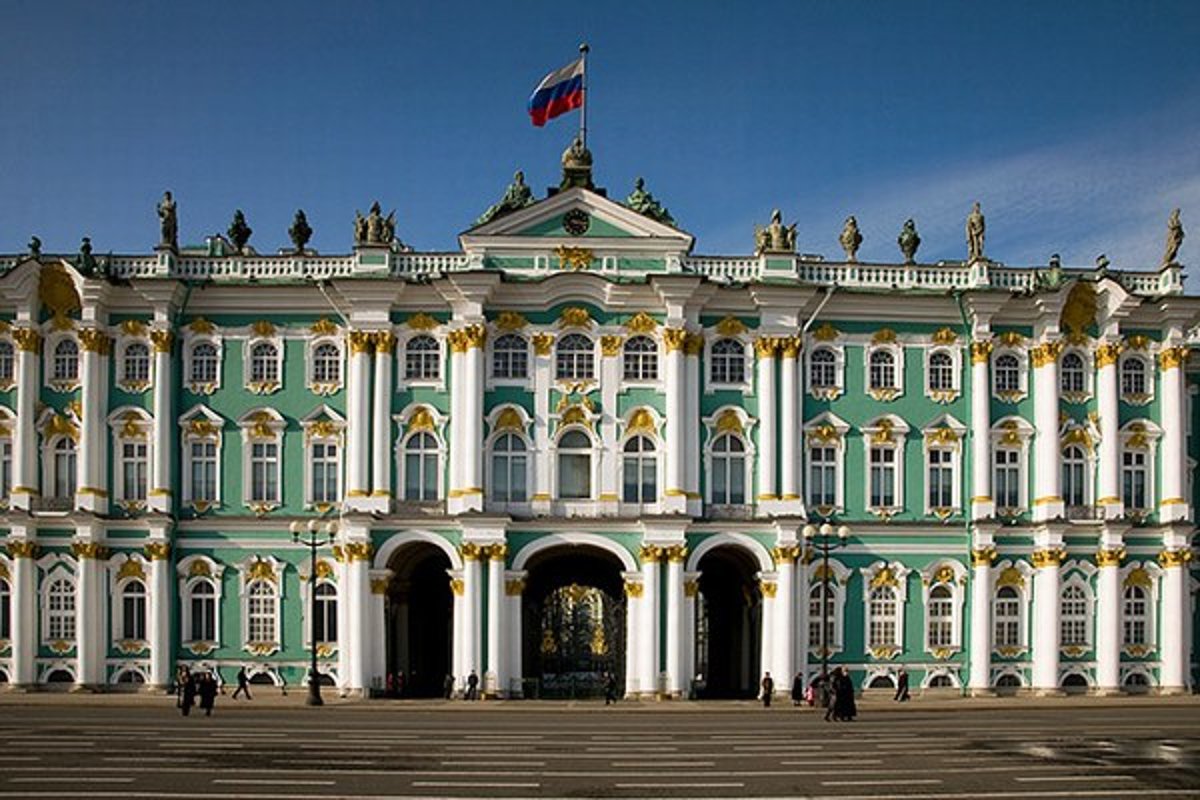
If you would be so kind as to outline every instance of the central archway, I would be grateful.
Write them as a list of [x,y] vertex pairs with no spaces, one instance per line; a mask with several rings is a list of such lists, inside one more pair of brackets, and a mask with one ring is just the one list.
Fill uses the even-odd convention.
[[588,546],[570,546],[545,549],[531,556],[526,566],[527,576],[522,601],[522,658],[525,697],[568,698],[602,696],[606,674],[613,674],[619,687],[624,687],[625,659],[626,609],[621,560],[607,550]]
[[390,556],[387,566],[394,572],[388,584],[386,611],[386,663],[391,692],[407,697],[435,697],[442,696],[445,677],[452,672],[453,597],[448,572],[452,565],[445,552],[433,543],[414,541],[398,547]]
[[762,596],[756,576],[759,566],[751,554],[740,546],[722,545],[708,550],[698,561],[700,572],[696,612],[695,649],[696,672],[701,677],[700,696],[704,698],[754,698],[757,694],[761,657],[762,615]]

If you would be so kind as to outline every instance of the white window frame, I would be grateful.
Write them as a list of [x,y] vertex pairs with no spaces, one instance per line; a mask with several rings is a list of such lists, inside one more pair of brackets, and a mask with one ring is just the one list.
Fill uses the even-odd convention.
[[[1160,589],[1163,570],[1153,561],[1131,561],[1122,567],[1119,572],[1120,588],[1120,628],[1118,633],[1122,651],[1125,655],[1136,658],[1151,658],[1158,650],[1158,616],[1160,612]],[[1145,591],[1145,642],[1138,644],[1126,642],[1125,630],[1127,621],[1126,610],[1126,592],[1135,585]],[[1139,572],[1144,572],[1149,583],[1148,587],[1140,579]]]
[[[266,557],[252,556],[238,565],[239,579],[239,596],[241,631],[240,639],[242,649],[255,655],[264,656],[272,655],[282,647],[282,613],[285,597],[285,585],[284,574],[287,564],[271,556]],[[273,590],[271,615],[274,639],[251,639],[251,621],[250,606],[252,589],[257,585],[269,586]]]
[[[248,392],[258,395],[267,395],[275,393],[283,388],[284,376],[284,340],[278,335],[263,336],[249,336],[245,341],[243,349],[243,384]],[[268,345],[273,347],[275,354],[273,359],[275,374],[274,380],[268,377],[261,380],[254,380],[254,358],[253,354],[256,348]]]
[[[139,554],[126,557],[115,557],[108,563],[110,579],[109,589],[111,628],[111,645],[124,652],[139,652],[147,645],[151,626],[151,602],[148,564]],[[143,591],[142,626],[143,637],[126,637],[124,629],[125,618],[124,611],[125,591],[134,580],[142,585]],[[131,569],[127,564],[134,565]]]
[[7,408],[0,405],[0,510],[8,509],[15,476],[13,470],[14,449],[16,444],[15,427],[16,420],[15,415]]
[[[334,591],[333,601],[336,603],[334,615],[337,637],[331,640],[322,640],[317,642],[319,656],[326,657],[337,650],[342,632],[342,626],[344,611],[342,607],[343,597],[338,583],[333,576],[337,574],[336,566],[319,557],[318,562],[318,577],[315,583],[315,587],[331,587]],[[307,570],[300,573],[300,593],[302,610],[304,647],[312,648],[315,626],[315,619],[312,613],[313,604],[310,592],[315,591]],[[318,599],[318,606],[323,602]],[[308,569],[307,564],[303,570]]]
[[[0,370],[0,392],[10,391],[16,385],[19,355],[19,349],[11,335],[10,329],[0,329],[0,345],[8,348],[9,369],[7,374]],[[3,358],[0,358],[0,365],[3,365]]]
[[[833,639],[827,643],[828,655],[832,656],[844,651],[844,623],[847,588],[853,571],[836,559],[830,558],[828,562],[829,570],[828,585],[834,594]],[[807,604],[811,604],[811,590],[821,584],[822,559],[815,559],[808,567],[808,583],[810,594],[803,600]],[[817,643],[808,648],[809,655],[819,663],[821,656],[819,639]],[[817,619],[809,619],[810,623],[815,623],[819,632],[819,615]],[[805,631],[804,636],[811,637],[811,626]]]
[[[54,331],[47,335],[43,344],[43,385],[57,392],[72,392],[80,388],[82,379],[84,349],[79,339],[73,331],[68,330]],[[56,351],[59,345],[66,341],[73,342],[76,348],[75,361],[75,374],[73,378],[55,378]]]
[[[1117,370],[1118,391],[1121,402],[1134,406],[1146,406],[1153,402],[1155,395],[1155,387],[1157,376],[1155,367],[1156,361],[1151,353],[1135,350],[1129,350],[1121,353],[1118,359]],[[1127,364],[1136,360],[1142,364],[1146,390],[1144,394],[1125,392],[1125,369]]]
[[[133,394],[145,393],[153,384],[154,376],[155,348],[147,336],[123,336],[118,339],[116,347],[116,384],[122,391]],[[146,351],[146,378],[129,380],[128,371],[130,358],[129,351],[134,346],[144,347]]]
[[[1087,402],[1093,395],[1094,370],[1092,367],[1094,360],[1092,356],[1085,348],[1077,346],[1067,346],[1061,355],[1059,361],[1059,391],[1062,398],[1065,402],[1078,404]],[[1083,389],[1079,391],[1068,391],[1064,387],[1066,373],[1065,362],[1069,355],[1076,355],[1082,362]]]
[[[153,419],[150,414],[143,409],[130,406],[126,406],[117,409],[109,415],[107,422],[110,428],[112,441],[113,474],[112,481],[115,502],[131,513],[143,510],[148,502],[155,456],[152,445],[152,433]],[[128,497],[125,490],[124,471],[126,460],[123,449],[125,444],[141,444],[145,446],[145,498]]]
[[[633,386],[656,386],[664,377],[664,366],[660,342],[651,334],[634,334],[625,339],[621,345],[621,379],[623,384]],[[628,373],[631,354],[629,349],[631,345],[640,342],[648,342],[652,347],[648,350],[633,351],[632,355],[638,363],[637,375],[630,377]],[[648,361],[653,367],[653,375],[648,377],[643,374],[646,370]]]
[[[196,335],[188,334],[185,338],[183,347],[184,361],[183,384],[190,393],[204,395],[212,395],[222,387],[224,342],[220,336],[210,334]],[[197,347],[205,344],[210,345],[215,349],[216,356],[215,375],[215,381],[202,381],[194,380],[194,352]]]
[[[572,330],[564,333],[556,338],[553,344],[550,366],[555,383],[579,383],[598,382],[601,366],[601,359],[597,356],[598,338],[577,330]],[[579,366],[581,358],[586,365],[590,356],[591,376],[581,376],[575,375],[563,376],[559,374],[559,368],[560,352],[564,342],[576,338],[586,340],[591,344],[590,349],[573,350],[572,363],[574,372]]]
[[[1064,578],[1060,587],[1058,616],[1059,622],[1059,638],[1061,651],[1070,656],[1080,656],[1094,648],[1095,598],[1090,581],[1092,571],[1084,572],[1084,562],[1069,562],[1062,567]],[[1065,624],[1069,619],[1064,612],[1064,596],[1068,589],[1076,589],[1082,592],[1083,613],[1082,617],[1084,640],[1080,643],[1069,643],[1063,635]]]
[[[1163,433],[1161,428],[1153,422],[1145,418],[1130,420],[1119,430],[1120,439],[1118,473],[1121,499],[1127,514],[1138,515],[1148,515],[1157,509],[1157,444]],[[1124,461],[1126,452],[1139,452],[1144,454],[1146,474],[1146,506],[1142,508],[1133,508],[1125,503],[1124,483],[1125,467]]]
[[[78,592],[78,577],[70,571],[62,561],[55,558],[52,566],[43,577],[39,593],[41,613],[40,628],[41,633],[40,640],[43,645],[52,645],[62,642],[74,650],[79,632],[78,624],[79,603]],[[56,612],[51,606],[51,591],[61,581],[65,582],[69,589],[64,596],[69,600],[69,610]],[[59,631],[64,634],[60,636],[52,635],[53,621],[56,617],[61,618],[70,631]]]
[[[488,337],[486,354],[487,358],[487,386],[492,387],[512,387],[529,388],[532,384],[536,356],[532,353],[532,347],[529,336],[521,332],[509,330],[510,331],[498,331],[492,336]],[[525,361],[525,377],[498,377],[495,373],[495,347],[503,339],[508,337],[519,339],[524,343]]]
[[[721,335],[714,331],[705,335],[705,342],[703,380],[706,395],[723,390],[739,391],[746,395],[752,394],[755,376],[753,346],[751,338],[746,334]],[[743,381],[718,381],[713,380],[713,349],[717,343],[727,340],[741,344],[743,359]]]
[[[893,415],[884,415],[873,420],[862,428],[864,449],[864,500],[867,510],[879,516],[888,517],[903,511],[906,507],[905,488],[905,469],[906,441],[910,428],[904,421]],[[871,450],[877,447],[895,450],[893,489],[893,495],[896,502],[894,506],[876,506],[872,505],[871,486]]]
[[[180,602],[180,638],[183,647],[196,654],[204,655],[221,646],[222,642],[223,576],[225,566],[206,556],[200,555],[194,555],[182,558],[177,567]],[[196,640],[191,638],[192,628],[192,604],[194,587],[203,580],[214,587],[213,599],[214,607],[214,630],[215,638],[210,640]]]
[[[868,344],[864,349],[864,385],[866,393],[875,400],[882,402],[890,402],[904,395],[905,371],[905,348],[901,344],[894,342]],[[871,376],[872,358],[875,353],[890,353],[892,357],[892,380],[891,385],[872,386]]]
[[[1000,346],[993,350],[990,363],[990,381],[992,397],[1002,402],[1011,404],[1019,402],[1028,396],[1029,364],[1028,352],[1023,348],[1008,346]],[[1017,364],[1017,388],[1013,390],[1002,390],[998,384],[998,375],[997,362],[1003,356],[1011,356],[1016,358]]]
[[[1030,445],[1034,432],[1033,427],[1028,420],[1018,416],[1009,416],[998,420],[992,427],[989,433],[991,444],[992,463],[989,467],[992,471],[992,491],[996,512],[999,516],[1010,517],[1026,512],[1029,508],[1029,469]],[[1019,453],[1017,462],[1018,472],[1018,491],[1019,507],[1005,507],[1000,505],[995,489],[997,485],[996,476],[995,452],[1001,449],[1014,450]]]
[[[925,348],[924,369],[924,395],[937,403],[947,404],[957,399],[962,391],[962,348],[943,345],[935,345]],[[935,389],[932,385],[931,380],[933,373],[931,362],[935,356],[944,354],[950,358],[950,375],[951,379],[949,388],[943,389]]]
[[[727,405],[718,409],[710,416],[703,419],[707,436],[704,443],[705,493],[705,505],[716,509],[739,513],[748,513],[755,503],[754,467],[756,462],[756,450],[753,439],[752,431],[758,420],[751,417],[740,407]],[[744,470],[745,502],[741,504],[716,504],[713,499],[713,447],[719,437],[727,433],[733,434],[740,440],[744,448]]]
[[[181,478],[181,494],[183,504],[191,507],[194,511],[201,512],[220,506],[222,498],[222,451],[224,419],[206,406],[196,406],[179,417],[182,473]],[[194,497],[192,479],[192,459],[191,444],[205,442],[214,444],[215,454],[214,498],[207,500]]]
[[[924,513],[944,519],[962,511],[963,478],[962,461],[963,442],[965,441],[966,427],[951,415],[943,415],[923,430],[924,437],[924,478],[923,483]],[[930,501],[930,476],[932,465],[932,455],[934,451],[949,454],[949,468],[951,483],[951,502],[949,506],[935,507]]]
[[[925,651],[940,659],[961,651],[963,644],[963,609],[965,601],[965,587],[967,579],[967,568],[958,561],[944,559],[932,563],[921,571],[924,628],[923,639]],[[949,644],[937,645],[931,642],[932,621],[931,608],[933,590],[939,586],[947,588],[950,593],[949,601],[951,606],[950,625],[951,640]]]
[[0,558],[0,648],[7,648],[12,635],[13,597],[13,588],[9,576],[12,572],[9,560],[5,558]]
[[[486,416],[489,433],[485,443],[485,478],[484,494],[485,509],[501,512],[528,513],[535,490],[536,465],[539,456],[535,451],[529,429],[532,419],[526,410],[519,405],[510,403],[497,406]],[[521,440],[525,447],[525,478],[526,500],[521,502],[495,501],[491,499],[491,491],[494,484],[493,468],[494,445],[498,438],[506,434],[513,434]]]
[[[441,390],[445,388],[447,366],[445,337],[440,335],[433,330],[405,330],[397,339],[396,347],[397,369],[397,390],[413,387],[427,387]],[[409,378],[407,373],[408,353],[409,346],[415,339],[429,338],[437,345],[436,349],[419,352],[432,354],[436,360],[437,375],[431,377],[417,377]]]
[[[840,345],[825,341],[813,343],[805,354],[804,367],[804,382],[809,395],[820,400],[833,400],[845,393],[845,348]],[[834,385],[826,387],[819,387],[812,384],[812,357],[818,351],[828,351],[833,355]]]
[[[600,494],[600,461],[603,448],[598,442],[599,437],[584,425],[572,424],[563,427],[556,432],[551,444],[550,453],[550,460],[551,483],[554,501],[563,508],[570,509],[595,502]],[[574,432],[582,433],[592,445],[586,451],[589,457],[589,496],[580,498],[564,498],[561,493],[559,469],[560,443],[563,437]],[[571,451],[576,454],[582,454],[584,449]]]
[[[316,509],[322,513],[341,503],[345,488],[344,474],[345,468],[345,420],[343,416],[326,405],[321,405],[299,421],[304,431],[304,505],[306,509]],[[335,501],[327,503],[317,503],[313,493],[313,448],[316,443],[335,444],[338,448],[336,474],[337,480]]]
[[[990,624],[989,635],[991,642],[991,652],[1007,658],[1014,658],[1028,651],[1029,645],[1029,620],[1032,571],[1027,562],[1005,560],[996,564],[992,571],[993,575],[991,589],[989,594],[990,612]],[[996,629],[999,618],[996,613],[999,591],[1007,586],[1012,588],[1016,595],[1017,606],[1018,640],[1016,645],[1002,645],[997,641]],[[1015,570],[1015,574],[1020,576],[1020,582],[1000,584],[1000,580],[1008,569]]]
[[[1063,501],[1067,510],[1075,508],[1085,509],[1090,508],[1094,505],[1094,491],[1095,455],[1091,448],[1079,442],[1071,442],[1062,447],[1059,455],[1060,485],[1062,489]],[[1082,504],[1074,505],[1068,502],[1068,493],[1066,487],[1067,450],[1076,449],[1082,454],[1082,495]]]
[[[805,502],[808,508],[817,510],[821,514],[827,517],[845,510],[845,464],[846,436],[850,428],[849,424],[830,412],[825,412],[804,424],[804,472],[802,480],[805,491]],[[812,495],[812,450],[817,447],[834,449],[835,506],[831,507],[817,506]]]
[[[399,432],[393,443],[396,484],[394,496],[398,502],[440,502],[446,498],[446,462],[448,451],[444,430],[447,418],[432,406],[422,403],[412,403],[399,414],[393,417]],[[435,439],[438,449],[437,477],[438,481],[436,500],[424,501],[405,501],[405,466],[406,444],[411,434],[422,431],[430,433]]]
[[[42,463],[42,495],[46,498],[58,498],[64,501],[69,501],[74,508],[75,496],[81,485],[79,478],[81,469],[79,450],[79,432],[81,428],[79,421],[71,411],[66,412],[65,417],[71,424],[72,428],[69,432],[49,433],[51,420],[56,413],[48,407],[44,412],[41,420],[42,434],[41,459]],[[74,445],[75,470],[72,479],[72,492],[59,495],[57,483],[56,454],[59,443],[69,439]]]
[[[306,347],[306,384],[310,392],[320,396],[328,396],[340,391],[345,384],[346,362],[342,336],[328,335],[322,335],[308,339]],[[337,370],[337,379],[332,381],[328,380],[319,380],[317,373],[317,350],[329,346],[335,347]]]
[[[657,513],[666,488],[664,484],[665,460],[663,450],[663,443],[655,433],[644,431],[636,431],[622,436],[617,445],[617,452],[620,465],[618,485],[618,493],[621,512],[630,514],[649,513]],[[654,495],[649,501],[629,502],[625,499],[624,489],[625,461],[631,455],[642,462],[648,458],[653,461],[654,475]],[[632,454],[627,454],[625,448],[632,441],[641,437],[650,443],[651,451]]]
[[[898,561],[889,562],[877,561],[868,566],[861,568],[863,595],[863,621],[864,649],[872,658],[892,659],[904,652],[905,632],[905,607],[907,599],[907,577],[911,571]],[[872,585],[878,575],[886,569],[895,580],[885,585],[894,593],[895,617],[892,641],[879,643],[872,645],[870,632],[874,618],[871,606],[872,595],[877,587]]]
[[[283,463],[285,463],[284,438],[285,420],[274,408],[260,407],[249,411],[237,421],[242,434],[242,504],[257,514],[266,513],[282,506],[284,502]],[[274,444],[276,448],[274,470],[276,493],[274,497],[254,499],[253,472],[254,461],[253,450],[255,444]]]

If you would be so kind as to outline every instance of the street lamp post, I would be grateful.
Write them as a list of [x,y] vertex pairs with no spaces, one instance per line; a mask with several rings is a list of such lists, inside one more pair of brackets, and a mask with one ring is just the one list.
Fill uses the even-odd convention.
[[826,680],[827,674],[829,646],[828,637],[828,609],[829,553],[847,544],[850,533],[849,526],[841,525],[835,530],[830,521],[825,521],[818,527],[811,524],[804,526],[803,536],[809,544],[821,553],[822,559],[821,582],[821,598],[820,602],[821,612],[821,679]]
[[[317,579],[317,550],[333,543],[337,530],[337,522],[332,520],[322,523],[315,519],[310,519],[306,523],[299,521],[291,522],[290,529],[294,543],[302,544],[310,549],[310,575],[309,580],[310,620],[310,639],[311,657],[308,692],[305,704],[313,706],[323,705],[320,689],[320,675],[318,667],[318,645],[316,639],[317,627],[316,623],[317,607],[316,597]],[[323,538],[319,533],[324,532]]]

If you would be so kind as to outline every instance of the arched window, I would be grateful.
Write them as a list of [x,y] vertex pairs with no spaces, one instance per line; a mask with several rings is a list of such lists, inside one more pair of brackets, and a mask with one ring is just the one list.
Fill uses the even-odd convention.
[[427,335],[418,335],[408,340],[405,347],[405,380],[437,380],[440,376],[440,346],[434,337]]
[[928,362],[928,387],[931,392],[947,392],[954,390],[954,368],[952,355],[944,351],[939,351],[930,355]]
[[837,477],[838,455],[836,446],[824,444],[809,447],[809,504],[814,507],[832,508],[837,506]]
[[218,379],[219,355],[216,345],[209,342],[201,342],[194,345],[191,351],[191,367],[190,382],[194,384],[209,384],[216,383]]
[[191,586],[190,595],[190,634],[189,641],[201,642],[213,642],[217,641],[216,628],[216,592],[213,583],[206,579],[199,579]]
[[79,364],[79,349],[77,343],[72,339],[64,338],[55,346],[52,365],[52,381],[57,382],[72,382],[78,380]]
[[52,454],[53,459],[51,497],[61,500],[73,499],[76,489],[76,477],[77,450],[74,440],[67,436],[62,436],[54,444]]
[[[814,584],[809,592],[809,648],[832,648],[835,643],[836,607],[836,593],[830,584],[823,582]],[[822,640],[822,619],[824,619],[824,640]],[[824,600],[824,608],[822,608],[822,596]]]
[[277,594],[274,584],[264,580],[253,580],[247,588],[247,638],[249,642],[256,642],[268,643],[277,641]]
[[124,350],[123,367],[123,382],[127,384],[138,384],[143,385],[149,382],[150,374],[150,353],[149,348],[145,343],[135,342],[128,345]]
[[710,353],[710,381],[715,384],[736,384],[745,382],[745,349],[743,344],[736,339],[725,338],[717,340],[712,346]]
[[949,675],[944,673],[940,673],[931,677],[928,683],[928,688],[950,688],[954,686],[953,681]]
[[524,440],[515,434],[507,433],[499,436],[493,441],[492,454],[491,498],[494,502],[511,503],[518,503],[527,501],[527,450]]
[[1123,645],[1130,646],[1149,645],[1148,626],[1148,614],[1149,610],[1148,593],[1142,586],[1130,585],[1125,588],[1123,598]]
[[1006,393],[1011,394],[1020,392],[1020,362],[1016,355],[1006,353],[998,356],[994,363],[994,388],[997,393]]
[[746,503],[746,459],[745,446],[741,439],[730,433],[726,433],[716,438],[712,446],[712,479],[711,502],[717,505],[742,505]]
[[809,382],[811,387],[815,389],[831,389],[837,386],[836,368],[836,354],[829,347],[818,347],[809,355]]
[[72,582],[66,578],[57,578],[49,585],[47,593],[47,624],[46,637],[51,640],[62,640],[71,641],[76,637],[75,591]]
[[1126,677],[1123,683],[1124,686],[1129,687],[1144,688],[1150,685],[1148,678],[1143,672],[1131,672]]
[[250,353],[250,383],[279,383],[279,369],[278,350],[275,344],[268,342],[258,342],[252,346]]
[[1063,451],[1062,460],[1062,493],[1065,504],[1069,509],[1086,506],[1086,475],[1087,459],[1082,447],[1072,444]]
[[1123,360],[1121,367],[1121,395],[1132,397],[1144,397],[1147,393],[1147,371],[1146,362],[1139,357],[1133,356]]
[[657,501],[656,477],[657,473],[657,461],[654,443],[646,436],[634,436],[625,443],[623,461],[623,502],[649,504]]
[[869,358],[869,389],[887,389],[896,387],[895,355],[889,350],[878,349],[871,352]]
[[998,677],[995,685],[999,688],[1019,688],[1021,685],[1021,680],[1019,676],[1012,673],[1005,673]]
[[312,379],[314,383],[323,384],[335,384],[340,382],[340,371],[341,359],[339,347],[331,342],[322,342],[313,349]]
[[658,348],[653,339],[645,336],[635,336],[625,342],[623,350],[623,371],[625,380],[656,380],[658,376]]
[[0,640],[11,640],[11,588],[7,580],[0,579]]
[[13,381],[15,373],[15,353],[13,343],[6,341],[0,341],[0,383],[9,383]]
[[897,605],[895,589],[888,586],[879,586],[872,590],[869,597],[869,605],[870,625],[868,633],[868,648],[891,646],[896,643],[897,620]]
[[493,344],[492,365],[494,378],[505,379],[525,379],[528,374],[528,345],[524,337],[517,334],[506,334],[497,338]]
[[558,467],[559,499],[586,499],[591,497],[591,474],[592,442],[585,432],[573,430],[562,435],[558,443]]
[[1021,609],[1020,597],[1016,589],[1011,586],[1003,586],[996,593],[994,607],[994,647],[1019,647],[1021,643],[1020,617]]
[[146,640],[146,626],[147,594],[145,585],[139,580],[130,580],[123,586],[121,594],[121,623],[122,639],[131,640]]
[[1086,374],[1083,358],[1076,352],[1071,351],[1062,356],[1061,364],[1060,383],[1061,392],[1066,395],[1072,394],[1081,395],[1086,391]]
[[338,639],[337,616],[337,593],[336,588],[333,584],[326,582],[317,583],[315,591],[315,614],[313,634],[313,640],[318,643],[334,643]]
[[1083,588],[1076,584],[1068,584],[1062,589],[1060,603],[1060,642],[1062,647],[1082,647],[1088,645],[1087,614],[1087,596]]
[[411,435],[405,443],[404,462],[404,499],[408,501],[432,501],[438,499],[438,487],[439,483],[438,468],[439,456],[437,442],[432,434],[425,432],[418,432]]
[[556,379],[563,380],[579,380],[592,379],[594,375],[594,346],[592,340],[586,336],[577,333],[561,337],[556,346]]
[[954,610],[953,595],[951,589],[944,584],[938,584],[930,590],[927,607],[928,621],[928,637],[927,648],[931,649],[952,647],[954,643]]

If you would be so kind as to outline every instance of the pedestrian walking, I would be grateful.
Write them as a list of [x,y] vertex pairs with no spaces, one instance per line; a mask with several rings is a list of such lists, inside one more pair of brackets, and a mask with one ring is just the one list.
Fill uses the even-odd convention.
[[198,687],[198,691],[200,699],[199,705],[205,712],[205,716],[211,716],[213,710],[218,689],[216,680],[211,672],[205,672],[201,678]]
[[197,687],[196,677],[184,668],[185,676],[182,687],[180,705],[182,716],[189,716],[191,709],[195,702]]
[[835,675],[835,718],[841,721],[853,721],[857,713],[853,683],[846,668],[840,666]]
[[771,701],[774,689],[774,682],[769,672],[766,672],[761,682],[762,696],[762,700],[764,708],[770,708]]
[[445,677],[443,685],[444,694],[444,698],[448,700],[452,698],[455,684],[453,675],[447,674]]
[[838,712],[838,695],[836,690],[839,674],[836,669],[832,672],[822,678],[822,692],[823,706],[825,710],[824,721],[841,721]]
[[469,674],[467,681],[467,690],[465,699],[473,701],[478,699],[478,686],[479,680],[478,676],[473,669]]
[[897,689],[894,697],[894,701],[901,702],[905,702],[910,699],[909,684],[909,676],[906,670],[902,668],[898,672]]
[[804,685],[802,673],[797,672],[794,678],[791,691],[791,696],[794,706],[800,706],[804,701]]
[[237,681],[238,685],[231,698],[236,700],[240,694],[244,694],[247,700],[252,699],[249,689],[249,677],[245,666],[243,665],[239,670],[237,674]]
[[190,676],[190,672],[186,666],[181,664],[177,668],[175,676],[175,684],[174,688],[177,699],[177,707],[182,708],[183,704],[183,698],[184,688]]
[[605,677],[605,705],[615,704],[617,698],[617,682],[615,674],[608,672]]
[[395,687],[396,696],[403,697],[405,693],[406,678],[403,669],[396,674],[395,681]]

